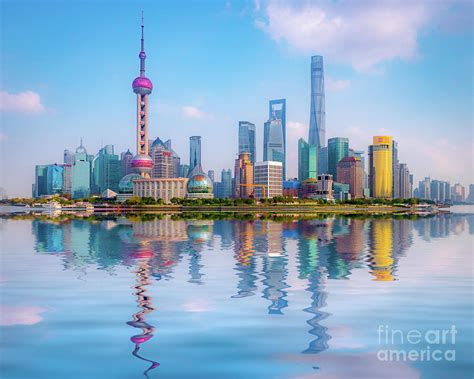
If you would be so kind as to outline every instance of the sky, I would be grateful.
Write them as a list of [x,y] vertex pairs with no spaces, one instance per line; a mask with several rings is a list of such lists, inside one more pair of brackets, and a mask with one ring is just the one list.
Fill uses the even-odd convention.
[[310,104],[310,56],[324,56],[327,137],[348,137],[351,148],[367,151],[374,135],[392,135],[399,145],[399,161],[407,164],[417,183],[424,176],[466,185],[474,182],[473,158],[474,6],[470,1],[246,1],[21,1],[3,0],[0,4],[1,30],[0,63],[0,184],[10,196],[31,196],[35,164],[62,163],[64,149],[76,150],[81,137],[89,154],[96,154],[101,145],[114,144],[116,153],[136,148],[135,123],[136,101],[130,85],[139,72],[140,28],[141,10],[145,16],[145,47],[147,54],[147,75],[155,86],[150,98],[149,138],[171,139],[174,149],[186,164],[189,159],[189,135],[202,135],[202,168],[215,171],[218,179],[223,168],[233,168],[238,149],[238,120],[252,121],[257,127],[257,160],[263,159],[263,124],[268,118],[268,101],[285,97],[287,104],[287,176],[297,176],[297,139],[308,136]]

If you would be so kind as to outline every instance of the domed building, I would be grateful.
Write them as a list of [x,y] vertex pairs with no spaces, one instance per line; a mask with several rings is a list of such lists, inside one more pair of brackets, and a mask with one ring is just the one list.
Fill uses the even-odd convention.
[[194,175],[188,180],[187,185],[187,198],[196,199],[211,199],[214,197],[213,192],[213,182],[205,173],[201,172]]
[[131,182],[135,179],[142,179],[142,177],[137,173],[132,173],[123,177],[120,181],[118,185],[119,191],[122,194],[132,194],[133,192],[133,182]]

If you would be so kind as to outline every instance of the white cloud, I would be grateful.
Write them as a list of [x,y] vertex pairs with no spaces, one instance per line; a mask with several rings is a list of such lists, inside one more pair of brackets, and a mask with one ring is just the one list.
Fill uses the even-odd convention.
[[327,77],[325,79],[325,86],[328,91],[336,92],[338,91],[342,91],[346,89],[350,86],[350,80],[334,79]]
[[21,113],[41,113],[46,112],[46,108],[42,105],[40,96],[37,92],[29,91],[30,90],[16,94],[11,94],[5,91],[0,91],[0,111],[14,112]]
[[210,115],[193,106],[186,106],[182,107],[182,113],[184,117],[195,119],[201,119],[208,118],[211,116]]
[[41,322],[44,318],[40,315],[48,310],[42,307],[32,306],[4,306],[0,315],[0,326],[27,325],[33,325]]
[[434,8],[425,2],[418,0],[406,2],[368,0],[363,2],[335,2],[323,0],[317,3],[313,2],[293,2],[269,1],[264,8],[263,19],[259,19],[255,22],[256,26],[269,34],[271,38],[278,42],[285,41],[292,47],[309,54],[320,54],[332,60],[351,65],[359,70],[373,70],[378,64],[395,59],[411,60],[417,57],[418,53],[417,39],[419,31],[430,19]]

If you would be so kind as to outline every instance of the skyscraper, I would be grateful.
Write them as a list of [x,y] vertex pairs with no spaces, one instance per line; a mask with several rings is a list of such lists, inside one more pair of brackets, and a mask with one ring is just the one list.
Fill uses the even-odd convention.
[[298,141],[298,178],[301,183],[303,181],[309,178],[309,146],[307,142],[302,138],[301,137]]
[[277,196],[282,196],[283,192],[282,169],[282,162],[262,161],[264,162],[257,162],[254,167],[254,183],[265,187],[255,187],[255,196],[259,198],[271,198]]
[[373,144],[369,146],[369,184],[371,197],[378,198],[392,198],[393,194],[393,184],[392,145],[392,136],[373,136]]
[[349,156],[349,142],[348,138],[336,137],[328,140],[328,173],[333,176],[335,181],[339,181],[337,177],[337,165],[342,158]]
[[364,173],[362,163],[360,159],[355,157],[344,157],[338,162],[337,167],[337,180],[339,183],[348,184],[350,193],[352,198],[363,198],[364,178]]
[[72,169],[72,198],[84,198],[90,196],[90,188],[91,180],[90,176],[91,168],[91,162],[87,158],[87,152],[85,148],[82,143],[82,138],[80,145],[76,150],[74,163]]
[[321,147],[323,148],[318,148],[317,156],[318,156],[317,160],[318,170],[318,175],[324,173],[328,173],[328,147]]
[[400,163],[399,166],[399,190],[398,197],[406,199],[411,197],[411,192],[410,173],[407,164],[403,163]]
[[256,158],[256,129],[254,124],[247,121],[239,121],[239,142],[238,153],[250,152],[250,160],[255,164]]
[[122,152],[120,158],[122,166],[122,176],[125,176],[131,173],[132,172],[131,167],[131,163],[133,159],[133,154],[129,151],[131,150],[127,150],[127,152]]
[[63,185],[64,181],[63,177],[64,173],[64,169],[63,165],[52,164],[47,166],[46,192],[48,195],[61,194],[63,193]]
[[180,176],[180,166],[181,160],[180,162],[180,157],[172,148],[172,143],[171,139],[169,139],[164,143],[165,145],[167,150],[171,152],[172,156],[173,173],[173,177],[177,178],[178,177]]
[[151,80],[145,76],[145,66],[146,54],[144,48],[144,30],[143,17],[142,15],[141,36],[141,50],[139,54],[140,64],[140,75],[133,80],[132,87],[134,92],[137,96],[137,125],[136,129],[137,137],[137,154],[133,159],[131,163],[133,170],[145,178],[150,178],[153,166],[153,162],[149,155],[148,132],[148,96],[152,93],[153,87]]
[[393,190],[392,188],[393,198],[399,198],[400,196],[400,178],[398,154],[398,143],[394,140],[393,139],[392,146],[392,173],[393,177],[392,184]]
[[201,164],[201,136],[191,136],[190,139],[190,155],[189,172],[191,172],[196,166]]
[[106,145],[105,147],[101,148],[92,163],[93,179],[93,191],[95,194],[99,194],[108,189],[118,193],[118,186],[119,182],[122,177],[122,170],[121,163],[117,155],[114,154],[114,149],[113,145]]
[[316,55],[311,57],[311,82],[310,115],[310,122],[308,143],[311,145],[316,145],[321,148],[326,146],[326,136],[325,113],[325,102],[324,77],[323,56]]
[[150,153],[153,163],[152,178],[174,178],[174,171],[171,151],[169,151],[158,136],[152,144]]
[[275,161],[282,162],[283,166],[282,174],[284,179],[286,176],[286,99],[278,99],[269,101],[269,119],[264,125],[264,142],[263,146],[264,154],[263,161]]
[[238,198],[240,197],[245,198],[249,197],[255,190],[249,185],[253,185],[254,173],[254,168],[253,164],[250,160],[250,153],[241,153],[235,161],[234,173],[235,189],[234,195]]
[[219,195],[223,198],[230,198],[232,195],[232,174],[231,169],[223,169],[221,172],[221,186]]
[[215,174],[214,170],[208,170],[208,176],[214,184],[215,180]]

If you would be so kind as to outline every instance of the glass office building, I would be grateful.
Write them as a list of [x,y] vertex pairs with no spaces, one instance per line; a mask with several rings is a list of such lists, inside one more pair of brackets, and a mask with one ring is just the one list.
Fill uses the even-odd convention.
[[201,165],[201,136],[191,136],[190,139],[190,158],[189,169],[189,173],[193,171],[193,170],[196,166]]
[[264,125],[264,147],[263,145],[264,154],[263,161],[274,161],[281,162],[283,168],[282,170],[283,180],[286,176],[286,99],[279,99],[277,100],[271,100],[269,104],[269,120]]
[[[90,196],[90,182],[91,163],[88,159],[87,151],[83,145],[81,139],[81,144],[76,150],[74,163],[72,167],[72,198],[84,198]],[[130,157],[133,158],[133,156],[130,152]]]
[[335,137],[337,138],[332,138],[328,140],[328,173],[334,177],[336,182],[338,181],[337,174],[337,165],[341,159],[349,156],[349,142],[348,138]]
[[256,128],[254,124],[247,121],[239,121],[239,143],[238,150],[239,154],[247,152],[250,153],[250,160],[255,164],[256,158]]
[[326,146],[326,136],[325,113],[325,102],[324,79],[323,57],[318,55],[311,57],[311,87],[310,110],[310,122],[308,143],[311,145],[316,145],[321,148]]

